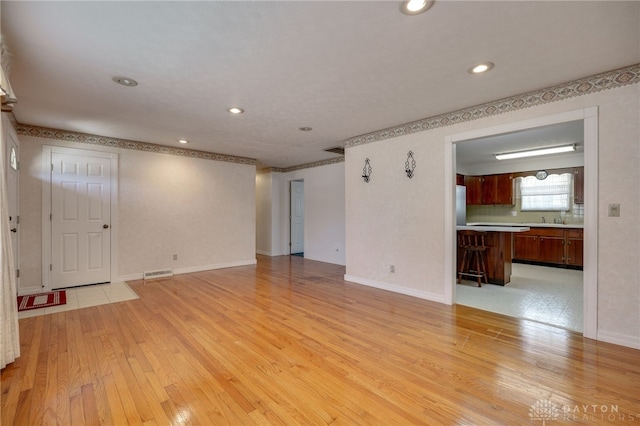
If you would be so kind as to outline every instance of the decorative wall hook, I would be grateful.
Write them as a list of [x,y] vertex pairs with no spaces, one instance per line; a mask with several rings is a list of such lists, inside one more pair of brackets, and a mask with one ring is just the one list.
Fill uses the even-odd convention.
[[372,167],[371,167],[369,158],[366,158],[364,165],[362,177],[363,178],[365,183],[367,183],[370,181],[370,177],[372,172]]
[[407,159],[405,163],[405,171],[407,175],[407,177],[411,179],[414,175],[414,171],[416,166],[416,162],[413,156],[413,152],[409,150],[408,154]]

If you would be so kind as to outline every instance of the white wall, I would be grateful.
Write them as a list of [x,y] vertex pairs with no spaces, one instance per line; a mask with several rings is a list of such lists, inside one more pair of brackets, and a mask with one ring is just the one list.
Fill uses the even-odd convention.
[[[599,108],[599,151],[598,211],[599,235],[585,237],[598,239],[598,339],[640,348],[640,277],[633,267],[640,259],[640,84],[622,87],[449,126],[352,147],[346,150],[346,241],[348,246],[346,279],[438,301],[444,300],[446,286],[452,285],[444,282],[444,170],[445,164],[444,139],[448,135],[595,106]],[[414,179],[407,179],[403,170],[408,150],[413,150],[417,166]],[[364,160],[369,157],[373,171],[370,183],[364,183],[361,177]],[[621,217],[607,217],[609,203],[621,203]],[[392,274],[388,269],[388,264],[395,264],[396,272]]]
[[[304,258],[342,265],[346,263],[345,248],[345,201],[344,162],[302,169],[285,173],[273,172],[268,177],[259,175],[257,190],[262,193],[257,196],[264,205],[260,207],[260,212],[271,211],[271,230],[259,226],[257,240],[261,241],[261,249],[258,253],[275,256],[289,254],[289,188],[291,180],[304,180]],[[271,195],[271,210],[266,204],[266,193]],[[262,223],[264,219],[260,218],[257,221]],[[271,188],[266,187],[270,182]]]
[[[255,166],[83,144],[20,135],[22,153],[20,190],[21,196],[21,287],[28,288],[40,285],[42,281],[41,253],[42,175],[42,145],[52,145],[119,153],[119,170],[118,231],[117,235],[118,251],[117,265],[118,276],[111,279],[130,279],[141,278],[144,271],[171,268],[178,273],[255,263],[255,226],[256,221]],[[178,261],[172,261],[173,253],[178,255]]]
[[272,173],[256,173],[256,253],[266,255],[272,255],[272,232],[273,228],[272,221]]

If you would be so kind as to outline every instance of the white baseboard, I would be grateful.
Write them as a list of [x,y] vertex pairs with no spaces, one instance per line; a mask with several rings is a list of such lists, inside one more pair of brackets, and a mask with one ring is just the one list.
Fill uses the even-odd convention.
[[288,255],[290,253],[281,252],[277,252],[261,250],[256,250],[256,253],[259,254],[272,257]]
[[211,270],[228,268],[242,266],[257,265],[257,259],[253,259],[251,260],[247,260],[216,264],[192,267],[173,269],[174,275],[191,273],[204,271]]
[[392,284],[376,281],[346,274],[344,276],[344,280],[355,283],[393,292],[423,299],[440,303],[445,303],[445,299],[444,295],[441,295],[409,288]]
[[344,260],[315,255],[316,254],[312,253],[305,252],[304,254],[304,258],[307,259],[322,262],[339,265],[344,266],[346,266],[346,262]]
[[640,349],[640,338],[636,336],[630,336],[608,331],[598,331],[597,336],[597,340],[618,345],[632,348],[636,349]]
[[[204,271],[209,270],[221,269],[241,266],[256,265],[257,263],[256,258],[251,260],[247,260],[224,263],[208,265],[190,267],[173,269],[174,275],[184,274]],[[131,274],[118,277],[117,281],[126,281],[143,280],[143,273],[137,273],[135,274]]]
[[136,274],[132,274],[121,276],[118,277],[116,281],[111,280],[113,281],[111,282],[123,282],[130,281],[141,280],[145,277],[143,273],[138,273]]

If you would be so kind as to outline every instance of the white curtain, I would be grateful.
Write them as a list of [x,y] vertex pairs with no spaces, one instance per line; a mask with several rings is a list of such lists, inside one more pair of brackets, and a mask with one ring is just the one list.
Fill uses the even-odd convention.
[[550,175],[544,180],[539,180],[533,176],[523,177],[520,184],[521,198],[521,211],[567,211],[570,209],[571,191],[571,174],[566,173],[561,175],[554,174]]
[[[0,351],[0,368],[4,368],[8,364],[14,361],[20,354],[19,332],[18,325],[16,278],[15,274],[16,268],[13,254],[10,230],[8,200],[7,176],[6,141],[4,135],[4,131],[0,123],[0,253]],[[2,91],[10,92],[7,88],[1,87]],[[5,81],[4,75],[1,82]]]

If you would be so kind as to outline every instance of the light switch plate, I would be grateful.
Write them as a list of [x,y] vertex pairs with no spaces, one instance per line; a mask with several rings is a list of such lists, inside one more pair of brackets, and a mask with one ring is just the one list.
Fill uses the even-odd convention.
[[620,217],[620,204],[609,204],[608,215],[610,217]]

